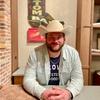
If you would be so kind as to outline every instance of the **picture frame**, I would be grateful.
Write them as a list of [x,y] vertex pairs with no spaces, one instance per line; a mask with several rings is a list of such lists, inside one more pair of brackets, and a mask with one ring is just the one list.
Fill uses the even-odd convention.
[[33,28],[29,28],[27,32],[27,43],[32,43],[41,42],[45,42],[45,37],[41,35],[38,28],[36,27],[31,27]]

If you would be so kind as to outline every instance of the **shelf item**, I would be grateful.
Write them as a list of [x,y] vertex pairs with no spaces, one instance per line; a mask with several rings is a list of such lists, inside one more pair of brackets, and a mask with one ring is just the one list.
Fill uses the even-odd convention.
[[96,70],[93,74],[93,85],[100,85],[100,70]]
[[100,5],[100,0],[95,0],[95,5]]
[[100,51],[100,33],[98,33],[97,36],[97,49],[99,49]]

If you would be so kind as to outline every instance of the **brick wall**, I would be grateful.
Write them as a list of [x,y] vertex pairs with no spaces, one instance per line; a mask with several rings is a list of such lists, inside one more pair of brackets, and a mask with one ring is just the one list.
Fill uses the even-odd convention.
[[10,24],[11,26],[10,22],[11,24],[10,19],[10,0],[0,0],[0,41],[1,45],[0,50],[0,85],[12,84],[11,83],[11,33]]

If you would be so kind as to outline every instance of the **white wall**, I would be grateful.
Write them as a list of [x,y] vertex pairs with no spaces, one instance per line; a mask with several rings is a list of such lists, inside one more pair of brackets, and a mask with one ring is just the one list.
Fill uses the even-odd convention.
[[[72,35],[71,33],[68,43],[68,44],[73,45],[71,46],[75,47],[76,41],[76,17],[77,11],[76,13],[77,9],[77,0],[46,0],[46,12],[47,12],[51,15],[56,19],[61,20],[70,25],[73,27],[72,31]],[[42,45],[39,43],[27,44],[27,31],[30,26],[28,23],[27,17],[28,15],[28,5],[27,1],[29,0],[18,0],[18,51],[19,67],[25,66],[27,61],[30,49],[31,49],[39,45]]]

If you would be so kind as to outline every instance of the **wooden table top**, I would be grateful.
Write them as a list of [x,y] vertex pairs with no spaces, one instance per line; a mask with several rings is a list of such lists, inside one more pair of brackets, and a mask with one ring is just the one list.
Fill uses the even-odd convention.
[[12,85],[8,86],[5,86],[0,89],[0,100],[38,100],[36,98],[26,92],[22,87],[23,86],[17,85]]
[[[22,87],[21,85],[11,85],[9,86],[3,86],[0,90],[0,100],[39,100],[37,99],[31,95],[26,92]],[[76,96],[73,100],[100,100],[100,86],[84,86],[83,90],[81,91],[80,95]]]

